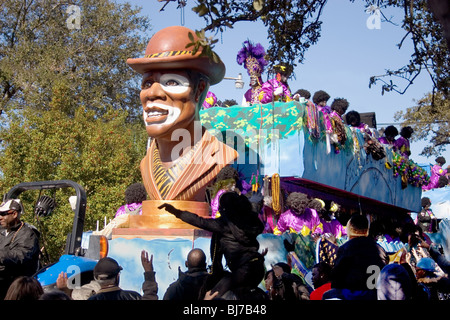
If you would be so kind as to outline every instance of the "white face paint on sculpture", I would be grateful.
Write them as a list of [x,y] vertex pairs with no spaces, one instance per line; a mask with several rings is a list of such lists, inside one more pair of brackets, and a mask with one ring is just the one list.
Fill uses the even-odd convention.
[[170,136],[173,131],[178,128],[185,128],[194,121],[196,106],[194,99],[193,87],[187,73],[183,70],[160,70],[143,74],[142,88],[140,96],[143,108],[143,115],[148,135],[153,138],[165,136]]
[[[144,121],[146,126],[158,124],[158,123],[163,124],[173,124],[177,120],[181,113],[181,110],[177,108],[158,103],[153,103],[149,102],[146,109],[149,111],[144,111]],[[154,119],[158,119],[162,116],[164,119],[160,121]]]

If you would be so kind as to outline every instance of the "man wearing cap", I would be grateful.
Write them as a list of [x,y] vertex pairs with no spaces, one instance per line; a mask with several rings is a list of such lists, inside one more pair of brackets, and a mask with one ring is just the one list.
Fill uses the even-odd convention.
[[106,257],[99,260],[94,268],[94,279],[100,284],[101,288],[96,294],[88,298],[88,300],[157,300],[157,285],[155,279],[155,274],[153,270],[152,257],[149,260],[147,251],[141,251],[141,261],[144,268],[144,276],[145,280],[142,287],[144,292],[144,298],[137,292],[129,290],[124,290],[119,287],[120,277],[120,271],[124,269],[119,265],[117,261],[109,257]]
[[223,167],[237,158],[237,152],[218,140],[200,125],[199,111],[210,86],[219,83],[225,75],[225,67],[222,61],[214,61],[206,55],[201,55],[202,47],[194,54],[186,46],[193,41],[189,37],[190,32],[194,40],[198,40],[194,31],[182,26],[173,26],[162,29],[151,38],[146,48],[145,57],[126,60],[129,66],[142,75],[142,82],[140,96],[147,133],[152,140],[146,155],[141,162],[141,172],[144,184],[151,200],[173,200],[204,201],[206,187]]
[[13,280],[20,276],[32,276],[38,270],[39,262],[39,232],[32,226],[21,221],[20,217],[23,212],[23,208],[19,199],[9,199],[1,204],[0,209],[0,288],[0,299],[3,299],[5,294]]

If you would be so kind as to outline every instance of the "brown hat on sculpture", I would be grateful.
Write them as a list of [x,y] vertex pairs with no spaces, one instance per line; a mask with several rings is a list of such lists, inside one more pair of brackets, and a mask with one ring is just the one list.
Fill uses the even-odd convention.
[[211,85],[219,83],[223,78],[225,74],[225,66],[221,60],[217,63],[205,55],[201,57],[202,47],[193,56],[191,49],[185,47],[192,42],[189,38],[189,32],[193,35],[195,42],[199,39],[193,30],[182,26],[171,26],[158,31],[150,40],[148,44],[143,58],[134,58],[127,59],[127,64],[136,71],[141,74],[153,70],[188,69],[196,70],[208,77]]

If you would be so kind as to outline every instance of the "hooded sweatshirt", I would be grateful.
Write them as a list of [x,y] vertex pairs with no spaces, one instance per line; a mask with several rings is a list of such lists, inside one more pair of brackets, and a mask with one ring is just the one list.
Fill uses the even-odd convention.
[[380,275],[378,281],[377,292],[377,296],[378,300],[408,300],[412,298],[412,293],[413,287],[408,273],[404,267],[400,265],[396,264],[388,264],[381,270]]

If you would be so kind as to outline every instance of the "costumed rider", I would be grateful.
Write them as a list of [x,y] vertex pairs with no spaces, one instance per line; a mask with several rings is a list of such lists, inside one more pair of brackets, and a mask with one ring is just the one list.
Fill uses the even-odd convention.
[[346,127],[342,118],[348,108],[349,103],[346,99],[342,98],[337,98],[332,101],[331,107],[331,111],[329,115],[329,119],[330,119],[333,131],[331,140],[334,142],[335,153],[339,153],[342,145],[344,145],[347,139]]
[[330,95],[328,93],[323,90],[319,90],[314,93],[314,94],[312,99],[314,104],[318,107],[318,110],[322,112],[325,115],[331,113],[331,107],[327,105],[327,101],[330,99]]
[[371,136],[373,136],[373,134],[368,124],[361,122],[361,118],[360,113],[354,110],[350,110],[352,111],[347,112],[345,116],[345,121],[347,125],[349,125],[351,130],[354,131],[359,130],[362,134],[366,133]]
[[431,202],[430,198],[424,196],[421,200],[421,204],[422,208],[421,212],[418,213],[416,218],[415,221],[416,225],[420,226],[423,232],[432,233],[436,233],[439,229],[439,227],[438,220],[430,208],[432,203]]
[[34,227],[20,220],[21,216],[24,212],[20,199],[10,199],[0,204],[0,298],[2,301],[9,287],[14,280],[21,276],[32,276],[38,270],[39,264],[39,242],[40,232]]
[[241,193],[240,187],[242,186],[239,179],[239,173],[234,167],[230,166],[226,166],[221,170],[217,176],[215,181],[210,191],[211,199],[211,218],[216,218],[220,217],[219,208],[219,200],[222,195],[223,194],[229,191],[234,191],[238,193]]
[[293,70],[291,66],[286,64],[281,64],[279,65],[275,65],[273,69],[276,74],[275,78],[269,80],[263,84],[262,89],[259,95],[259,101],[264,104],[279,101],[284,102],[288,102],[293,100],[289,86],[287,82],[291,75]]
[[217,98],[215,94],[213,92],[209,91],[208,92],[204,101],[202,105],[203,110],[204,109],[207,109],[215,106],[217,102]]
[[308,90],[304,89],[300,89],[296,91],[293,96],[293,100],[297,101],[301,101],[302,102],[305,100],[309,100],[311,96],[311,94]]
[[431,170],[431,174],[430,181],[428,185],[422,186],[423,191],[430,190],[436,188],[438,188],[439,180],[440,176],[445,176],[447,173],[447,169],[443,169],[444,164],[446,163],[446,159],[444,157],[441,156],[437,157],[435,161],[435,165],[432,166]]
[[338,204],[330,200],[324,200],[316,198],[309,204],[310,208],[315,209],[319,215],[322,225],[323,233],[326,234],[330,234],[337,239],[347,236],[347,233],[344,226],[336,219],[335,214],[340,208]]
[[254,44],[248,40],[243,43],[243,46],[240,50],[237,55],[237,62],[239,65],[243,65],[247,72],[250,77],[250,84],[251,88],[246,91],[243,98],[242,105],[244,106],[248,106],[256,103],[260,103],[259,99],[259,95],[262,89],[263,82],[261,76],[264,71],[264,67],[267,65],[267,61],[265,59],[265,50],[263,46],[259,43]]
[[410,143],[410,139],[414,131],[412,127],[410,126],[405,126],[407,127],[402,127],[400,131],[400,136],[395,142],[395,146],[398,153],[402,156],[408,159],[411,154]]
[[376,137],[377,131],[374,134],[367,123],[361,122],[361,118],[360,113],[354,110],[352,110],[345,114],[345,120],[349,127],[353,132],[360,132],[363,136],[365,142],[364,143],[363,147],[366,153],[371,155],[374,160],[380,160],[386,157],[386,150]]
[[117,217],[125,214],[138,215],[142,215],[142,202],[147,199],[147,194],[144,185],[140,183],[132,183],[125,191],[125,200],[126,204],[121,206],[116,212],[115,217]]
[[395,143],[396,139],[396,137],[399,133],[397,128],[395,126],[391,125],[388,125],[384,131],[384,136],[378,138],[379,142],[387,146],[393,150],[394,151],[396,151]]
[[115,214],[114,219],[109,222],[102,230],[97,231],[93,231],[93,235],[103,235],[108,239],[112,239],[112,232],[114,228],[125,227],[129,227],[129,215],[142,215],[142,205],[143,201],[147,200],[147,192],[144,185],[141,183],[132,183],[125,191],[125,204],[118,208]]
[[[330,118],[330,115],[332,111],[330,106],[327,105],[327,101],[331,98],[329,94],[323,90],[317,90],[314,94],[312,99],[317,108],[318,112],[322,113],[323,117],[323,122],[325,126],[326,138],[326,150],[328,155],[331,151],[331,144],[336,144],[339,142],[336,133],[334,135],[332,122]],[[340,149],[335,148],[335,152]]]
[[319,215],[316,210],[308,207],[311,201],[307,195],[299,192],[291,192],[287,198],[286,203],[288,210],[282,213],[274,230],[274,234],[280,235],[286,231],[294,233],[301,233],[303,236],[319,234],[323,234],[323,227]]

